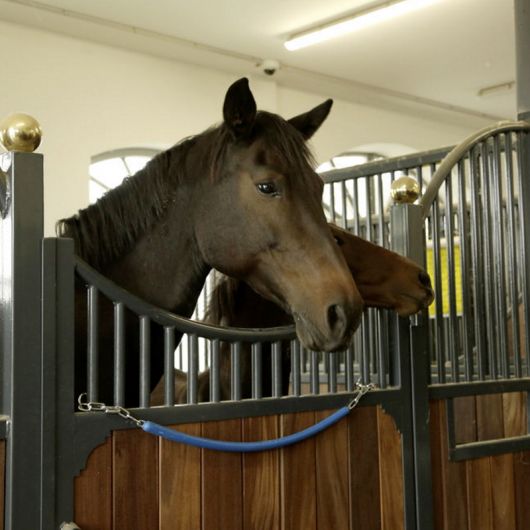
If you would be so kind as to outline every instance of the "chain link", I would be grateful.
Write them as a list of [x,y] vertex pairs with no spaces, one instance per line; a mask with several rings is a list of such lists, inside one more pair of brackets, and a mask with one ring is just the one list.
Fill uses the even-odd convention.
[[98,402],[92,402],[86,401],[87,395],[88,394],[84,393],[78,397],[78,407],[80,411],[87,412],[104,412],[107,414],[115,414],[126,420],[132,421],[140,428],[145,422],[133,416],[130,411],[120,406],[108,406],[104,403]]
[[356,383],[356,389],[357,393],[348,406],[349,410],[351,410],[356,407],[363,396],[371,390],[375,389],[375,386],[372,382],[366,385],[362,383],[359,379]]

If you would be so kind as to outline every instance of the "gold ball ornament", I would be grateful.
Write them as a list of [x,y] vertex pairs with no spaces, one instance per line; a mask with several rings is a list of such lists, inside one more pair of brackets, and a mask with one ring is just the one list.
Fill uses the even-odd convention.
[[36,150],[40,144],[42,136],[42,131],[39,122],[33,117],[23,113],[17,113],[9,116],[0,122],[0,144],[8,151],[13,151],[32,152]]
[[399,204],[406,203],[412,204],[417,200],[420,194],[420,190],[418,182],[413,178],[409,176],[402,176],[394,181],[391,185],[391,196],[394,202]]

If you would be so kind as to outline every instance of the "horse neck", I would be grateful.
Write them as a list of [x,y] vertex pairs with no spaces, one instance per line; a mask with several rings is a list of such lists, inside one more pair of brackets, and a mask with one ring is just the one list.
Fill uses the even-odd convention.
[[193,235],[193,230],[187,204],[192,203],[177,194],[173,206],[164,218],[147,233],[143,235],[129,253],[109,266],[104,272],[108,277],[126,289],[147,301],[162,308],[184,316],[191,316],[207,275],[210,269],[202,259]]

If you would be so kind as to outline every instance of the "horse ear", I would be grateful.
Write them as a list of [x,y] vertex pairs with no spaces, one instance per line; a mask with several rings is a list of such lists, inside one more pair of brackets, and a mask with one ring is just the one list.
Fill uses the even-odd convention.
[[223,112],[224,122],[236,138],[246,137],[250,132],[254,123],[257,109],[255,100],[249,88],[248,78],[241,78],[230,86],[226,94],[223,107]]
[[307,140],[312,137],[327,117],[333,104],[333,99],[329,99],[311,110],[305,113],[289,119],[288,122],[298,130],[303,136],[305,140]]

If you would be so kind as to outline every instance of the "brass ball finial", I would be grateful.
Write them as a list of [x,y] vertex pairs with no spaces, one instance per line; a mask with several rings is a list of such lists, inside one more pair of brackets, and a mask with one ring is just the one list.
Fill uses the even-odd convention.
[[405,175],[395,180],[391,185],[391,196],[394,202],[399,204],[406,203],[414,203],[418,198],[420,194],[420,190],[418,182],[413,178],[407,175]]
[[36,150],[40,144],[42,136],[42,131],[39,122],[33,117],[23,113],[16,113],[9,116],[0,122],[0,142],[7,151],[13,151],[32,152]]

